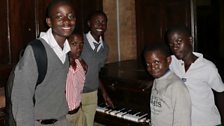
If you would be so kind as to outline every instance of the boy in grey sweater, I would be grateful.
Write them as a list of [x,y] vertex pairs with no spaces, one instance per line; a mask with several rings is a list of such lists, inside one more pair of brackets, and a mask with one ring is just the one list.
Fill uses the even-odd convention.
[[[49,4],[48,9],[46,21],[49,27],[48,31],[40,34],[41,41],[45,48],[47,56],[47,71],[44,79],[36,88],[36,83],[38,76],[37,64],[35,60],[33,51],[31,46],[27,46],[23,56],[18,63],[15,69],[15,75],[11,98],[12,102],[12,107],[13,115],[15,119],[17,126],[40,126],[45,125],[64,126],[68,126],[65,116],[68,112],[68,107],[65,95],[65,91],[66,77],[68,71],[69,65],[67,53],[70,51],[70,47],[66,39],[72,32],[75,27],[75,13],[74,9],[71,5],[71,3],[65,0],[57,0]],[[33,101],[33,95],[35,98],[35,104]]]
[[165,44],[161,43],[154,43],[156,44],[152,44],[145,49],[144,56],[146,63],[147,67],[147,71],[155,78],[152,89],[150,102],[151,116],[151,125],[154,126],[191,126],[191,102],[189,93],[187,88],[179,77],[177,77],[174,73],[169,70],[169,64],[171,63],[171,59],[168,48]]

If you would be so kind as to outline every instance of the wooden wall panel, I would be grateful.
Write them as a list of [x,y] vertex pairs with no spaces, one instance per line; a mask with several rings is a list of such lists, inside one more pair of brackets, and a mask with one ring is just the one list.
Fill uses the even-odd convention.
[[0,59],[1,57],[0,62],[0,64],[3,64],[8,63],[9,59],[10,59],[9,50],[8,36],[7,32],[8,34],[7,19],[7,0],[1,0],[0,3],[0,25],[1,23],[0,30]]
[[171,0],[174,1],[173,3],[169,1],[167,1],[166,12],[165,12],[167,16],[166,21],[166,27],[170,27],[174,25],[184,25],[190,28],[191,28],[191,24],[190,22],[191,18],[190,11],[190,2],[189,0],[185,0],[177,1]]
[[23,0],[17,1],[13,0],[9,0],[9,30],[10,34],[9,34],[11,46],[12,56],[12,63],[14,63],[18,61],[18,55],[21,49],[25,47],[26,44],[30,41],[35,38],[35,13],[34,9],[35,7],[34,5],[35,1],[33,0]]
[[145,45],[148,44],[155,42],[160,42],[165,40],[165,33],[168,28],[169,27],[175,25],[180,25],[191,26],[190,9],[190,0],[140,0],[136,0],[136,14],[137,44],[137,53],[138,57],[141,57]]

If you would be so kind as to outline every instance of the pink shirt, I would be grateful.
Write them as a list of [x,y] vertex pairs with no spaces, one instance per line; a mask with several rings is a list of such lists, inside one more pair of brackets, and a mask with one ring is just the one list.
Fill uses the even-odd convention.
[[85,72],[79,60],[77,59],[75,60],[77,67],[76,65],[76,69],[75,71],[71,65],[70,66],[69,71],[67,75],[66,88],[66,98],[68,103],[69,109],[69,111],[73,110],[80,106],[81,100],[81,94],[83,90],[85,78]]

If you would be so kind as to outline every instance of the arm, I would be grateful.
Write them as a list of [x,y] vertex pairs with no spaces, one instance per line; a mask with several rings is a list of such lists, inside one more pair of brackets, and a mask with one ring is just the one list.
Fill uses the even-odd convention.
[[208,70],[209,72],[207,79],[208,79],[208,83],[213,90],[217,92],[213,92],[215,93],[216,104],[221,116],[221,121],[223,125],[224,123],[224,109],[223,105],[224,101],[223,102],[224,96],[224,85],[219,73],[218,70],[214,64],[212,64],[210,68],[209,66],[210,69]]
[[108,95],[108,94],[105,88],[102,83],[102,82],[99,78],[99,89],[101,90],[102,94],[102,95],[107,106],[114,108],[114,106],[112,101]]
[[216,104],[221,116],[221,121],[223,125],[224,123],[224,105],[223,107],[224,103],[224,99],[223,101],[224,97],[224,92],[220,93],[215,92],[215,94]]
[[33,95],[34,97],[35,87],[36,83],[38,74],[37,71],[36,63],[32,49],[30,46],[28,46],[23,56],[20,60],[15,70],[15,76],[13,85],[12,90],[11,101],[12,99],[12,107],[13,115],[15,119],[17,126],[34,126],[35,121],[34,114]]

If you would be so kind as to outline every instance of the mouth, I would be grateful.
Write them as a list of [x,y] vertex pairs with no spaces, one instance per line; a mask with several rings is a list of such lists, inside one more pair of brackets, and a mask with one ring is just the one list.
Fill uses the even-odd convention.
[[96,31],[100,32],[104,31],[101,29],[96,29]]
[[73,31],[73,27],[62,27],[61,29],[67,34],[69,34]]
[[149,71],[152,76],[153,74],[153,76],[158,74],[160,72],[158,71]]
[[62,27],[62,30],[69,31],[67,30],[72,30],[72,27]]

